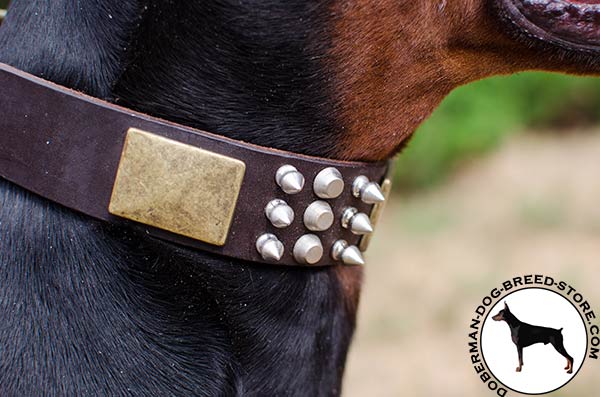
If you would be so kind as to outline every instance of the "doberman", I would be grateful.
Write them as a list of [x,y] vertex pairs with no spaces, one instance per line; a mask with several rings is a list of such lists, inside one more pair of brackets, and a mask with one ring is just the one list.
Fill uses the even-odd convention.
[[[42,0],[14,0],[0,29],[0,62],[83,92],[158,117],[250,143],[306,154],[339,159],[373,161],[386,159],[399,152],[413,132],[453,88],[487,76],[537,69],[583,74],[600,73],[600,10],[596,0],[287,0],[106,0],[102,1]],[[0,395],[175,395],[318,396],[339,395],[347,351],[354,331],[362,274],[360,266],[301,269],[284,269],[228,259],[158,241],[133,229],[98,223],[0,180]]]
[[568,354],[563,344],[563,340],[562,329],[556,329],[532,325],[520,321],[510,310],[506,302],[504,308],[499,313],[492,317],[494,321],[505,321],[510,328],[512,341],[515,343],[518,353],[519,365],[516,369],[517,372],[521,372],[523,365],[523,349],[534,344],[541,343],[545,345],[551,343],[555,350],[567,359],[567,365],[565,368],[570,375],[573,371],[573,357]]

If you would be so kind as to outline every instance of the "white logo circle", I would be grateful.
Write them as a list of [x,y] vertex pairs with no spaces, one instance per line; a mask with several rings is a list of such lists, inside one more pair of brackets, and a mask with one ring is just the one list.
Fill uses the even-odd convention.
[[[489,311],[481,332],[481,349],[485,362],[496,379],[514,391],[526,394],[546,394],[563,387],[576,375],[583,363],[587,349],[587,333],[585,324],[578,310],[563,296],[550,290],[539,288],[530,288],[516,291],[499,300]],[[519,358],[519,351],[522,351],[522,362]]]

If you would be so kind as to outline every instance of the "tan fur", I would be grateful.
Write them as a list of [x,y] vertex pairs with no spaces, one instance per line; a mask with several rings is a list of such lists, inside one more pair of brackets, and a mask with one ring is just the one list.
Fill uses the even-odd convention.
[[347,312],[350,313],[352,318],[355,318],[358,306],[363,275],[363,268],[359,266],[343,266],[341,265],[334,268],[334,273],[338,281],[344,297],[345,301],[344,301]]
[[[333,9],[335,32],[329,66],[334,75],[335,89],[338,94],[338,121],[344,130],[344,140],[338,147],[338,157],[343,159],[373,161],[387,158],[396,153],[400,146],[432,112],[449,92],[456,87],[491,75],[512,73],[520,70],[541,69],[583,74],[596,72],[581,64],[544,55],[511,38],[504,30],[505,26],[499,23],[489,6],[492,0],[338,0]],[[358,303],[362,270],[354,267],[341,267],[334,271],[343,289],[348,309],[354,312]]]
[[386,158],[394,154],[406,138],[427,118],[446,95],[457,86],[491,75],[512,73],[520,70],[539,69],[581,73],[595,72],[573,62],[544,56],[508,36],[490,8],[490,0],[340,0],[335,4],[335,33],[330,65],[335,74],[336,90],[339,94],[339,122],[343,126],[345,140],[339,147],[339,158],[372,161]]

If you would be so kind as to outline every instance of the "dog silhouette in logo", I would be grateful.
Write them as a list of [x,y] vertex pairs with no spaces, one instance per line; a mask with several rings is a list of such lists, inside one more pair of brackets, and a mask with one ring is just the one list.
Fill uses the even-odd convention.
[[505,301],[505,307],[499,313],[492,317],[494,321],[505,321],[510,328],[512,340],[515,344],[517,348],[519,361],[519,365],[516,369],[517,372],[521,372],[523,365],[523,349],[534,344],[541,343],[547,344],[550,343],[556,350],[559,353],[567,359],[567,367],[564,368],[570,375],[573,371],[573,358],[567,352],[563,345],[563,340],[562,329],[556,329],[531,325],[520,321],[510,310]]

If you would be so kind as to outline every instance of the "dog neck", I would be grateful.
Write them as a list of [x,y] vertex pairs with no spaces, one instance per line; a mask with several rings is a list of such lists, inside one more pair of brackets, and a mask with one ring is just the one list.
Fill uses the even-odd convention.
[[509,311],[504,312],[504,319],[511,328],[515,328],[521,325],[522,323],[516,316]]
[[540,69],[581,73],[599,73],[598,60],[539,44],[524,44],[512,37],[509,27],[500,23],[488,1],[464,0],[451,2],[395,0],[371,0],[303,2],[299,0],[209,1],[163,2],[155,0],[106,1],[102,4],[34,1],[14,4],[0,36],[0,59],[34,74],[147,113],[223,135],[261,145],[329,158],[374,161],[391,157],[401,149],[408,138],[453,88],[484,77],[530,69]]
[[[163,118],[248,142],[318,156],[343,159],[378,160],[391,156],[454,86],[488,75],[536,67],[578,71],[568,56],[541,56],[528,46],[511,41],[493,23],[487,1],[329,0],[316,2],[300,0],[210,1],[107,0],[103,1],[31,0],[14,2],[0,29],[0,61],[60,84]],[[190,394],[221,395],[338,395],[344,364],[355,321],[361,270],[353,267],[305,270],[264,268],[167,245],[132,231],[98,224],[0,181],[0,316],[4,325],[0,340],[3,351],[2,388],[15,395],[56,394],[78,395],[88,393],[115,395],[129,387],[135,395]]]
[[[330,0],[315,2],[291,1],[211,2],[185,2],[167,5],[163,2],[149,1],[126,58],[127,67],[113,89],[114,100],[127,107],[219,134],[261,145],[312,155],[347,160],[377,161],[393,156],[412,133],[455,86],[481,77],[490,71],[477,70],[467,61],[459,71],[452,65],[463,61],[459,55],[448,53],[443,44],[455,33],[445,28],[444,18],[453,18],[466,12],[452,5],[442,14],[432,3],[395,5],[393,1],[371,2]],[[476,21],[481,10],[471,11],[469,17]],[[405,56],[416,51],[422,52],[422,57]],[[398,26],[409,27],[400,33]]]
[[[225,395],[338,395],[346,356],[354,326],[361,273],[360,268],[295,270],[263,267],[188,250],[154,240],[134,231],[99,224],[38,198],[0,180],[0,278],[3,282],[0,316],[14,333],[0,333],[0,345],[15,347],[3,355],[3,388],[25,396],[44,389],[50,394],[81,394],[92,387],[99,394],[114,395],[128,386],[143,395],[169,394],[176,389],[188,394]],[[254,143],[320,156],[341,157],[340,129],[333,116],[336,107],[321,59],[328,44],[327,24],[321,20],[327,4],[317,6],[301,1],[253,4],[213,2],[106,1],[102,2],[32,1],[14,2],[0,30],[0,61],[55,82],[172,121]],[[43,323],[46,339],[29,343]],[[37,309],[17,311],[10,302]],[[32,374],[26,381],[20,376],[24,371]],[[26,353],[19,346],[31,346]]]
[[331,1],[309,2],[294,0],[283,2],[236,2],[235,6],[227,2],[180,2],[167,5],[163,2],[150,2],[144,14],[127,58],[127,67],[114,89],[115,100],[124,106],[218,134],[264,146],[323,157],[343,158],[341,143],[343,129],[336,120],[335,88],[329,80],[332,76],[326,69],[327,52],[331,45],[331,27],[328,20]]

